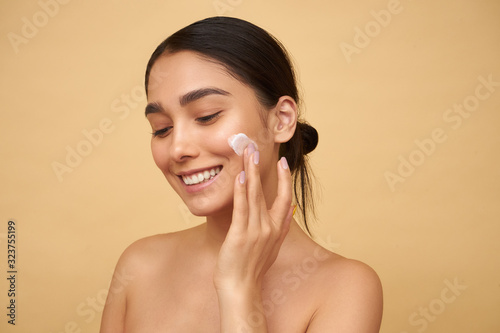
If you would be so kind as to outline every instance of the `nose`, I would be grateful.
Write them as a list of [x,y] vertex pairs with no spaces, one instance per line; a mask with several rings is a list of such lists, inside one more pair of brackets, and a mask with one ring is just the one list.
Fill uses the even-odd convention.
[[179,126],[174,128],[172,133],[172,138],[170,150],[171,156],[174,161],[179,162],[183,162],[189,159],[196,157],[199,153],[199,149],[196,144],[195,135],[185,128]]

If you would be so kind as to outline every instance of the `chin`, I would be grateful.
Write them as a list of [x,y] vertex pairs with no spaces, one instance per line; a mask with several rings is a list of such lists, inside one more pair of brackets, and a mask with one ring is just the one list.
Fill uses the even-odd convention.
[[[225,213],[223,212],[228,212],[232,214],[232,200],[231,203],[222,204],[220,198],[210,198],[203,196],[204,197],[193,198],[188,202],[184,201],[188,208],[191,213],[195,216],[201,217],[208,216],[219,215]],[[213,203],[217,201],[217,204]]]

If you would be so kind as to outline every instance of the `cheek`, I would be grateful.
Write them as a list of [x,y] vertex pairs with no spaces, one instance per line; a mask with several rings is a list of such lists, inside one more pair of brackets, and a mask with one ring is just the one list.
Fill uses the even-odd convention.
[[166,149],[160,145],[156,144],[153,141],[151,144],[151,148],[153,159],[155,163],[160,170],[164,170],[167,167],[168,163],[167,149]]
[[225,174],[231,177],[231,179],[237,175],[243,168],[243,158],[237,155],[228,143],[228,139],[235,134],[242,132],[244,129],[236,124],[230,124],[234,126],[227,126],[227,124],[219,129],[218,129],[216,133],[213,133],[212,137],[206,139],[205,144],[206,150],[226,159],[226,163],[224,163],[225,170]]
[[268,129],[263,126],[260,126],[254,133],[250,134],[248,134],[249,137],[256,142],[260,151],[267,151],[269,148],[274,146],[274,139],[269,129]]
[[233,150],[230,146],[228,142],[228,138],[235,134],[239,133],[241,130],[241,126],[236,122],[227,122],[219,126],[215,131],[211,133],[210,137],[203,138],[207,149],[213,151],[217,151],[218,154],[230,157],[231,155],[236,155]]
[[236,134],[243,133],[256,143],[262,157],[272,153],[274,145],[274,141],[270,131],[261,124],[256,125],[250,122],[245,123],[237,122],[230,124],[233,126],[226,126],[219,128],[213,136],[206,141],[206,145],[207,149],[228,157],[231,162],[232,169],[231,173],[237,174],[243,166],[243,157],[237,155],[233,149],[229,144],[228,139]]

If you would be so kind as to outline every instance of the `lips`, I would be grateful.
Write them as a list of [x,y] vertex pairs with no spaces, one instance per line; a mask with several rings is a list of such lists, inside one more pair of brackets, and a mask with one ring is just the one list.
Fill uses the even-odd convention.
[[216,166],[218,167],[214,167],[203,170],[197,171],[190,174],[184,174],[179,176],[186,185],[191,186],[189,185],[194,185],[206,182],[210,180],[220,173],[220,172],[222,168],[221,166]]

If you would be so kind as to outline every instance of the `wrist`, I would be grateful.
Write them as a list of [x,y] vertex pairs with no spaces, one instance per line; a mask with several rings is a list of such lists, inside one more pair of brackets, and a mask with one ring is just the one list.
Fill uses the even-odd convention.
[[218,288],[217,292],[221,317],[221,328],[228,328],[221,331],[224,332],[234,332],[234,328],[238,328],[237,332],[267,332],[267,323],[262,303],[261,288],[255,285],[245,285],[241,284],[230,288]]
[[221,298],[228,299],[236,301],[253,300],[261,300],[261,293],[262,289],[259,283],[228,282],[224,283],[220,283],[215,285],[217,295]]
[[250,295],[256,292],[260,295],[262,282],[258,279],[254,279],[246,277],[240,276],[235,277],[233,276],[222,276],[215,274],[213,279],[215,290],[216,288],[217,293],[225,293],[248,294]]

